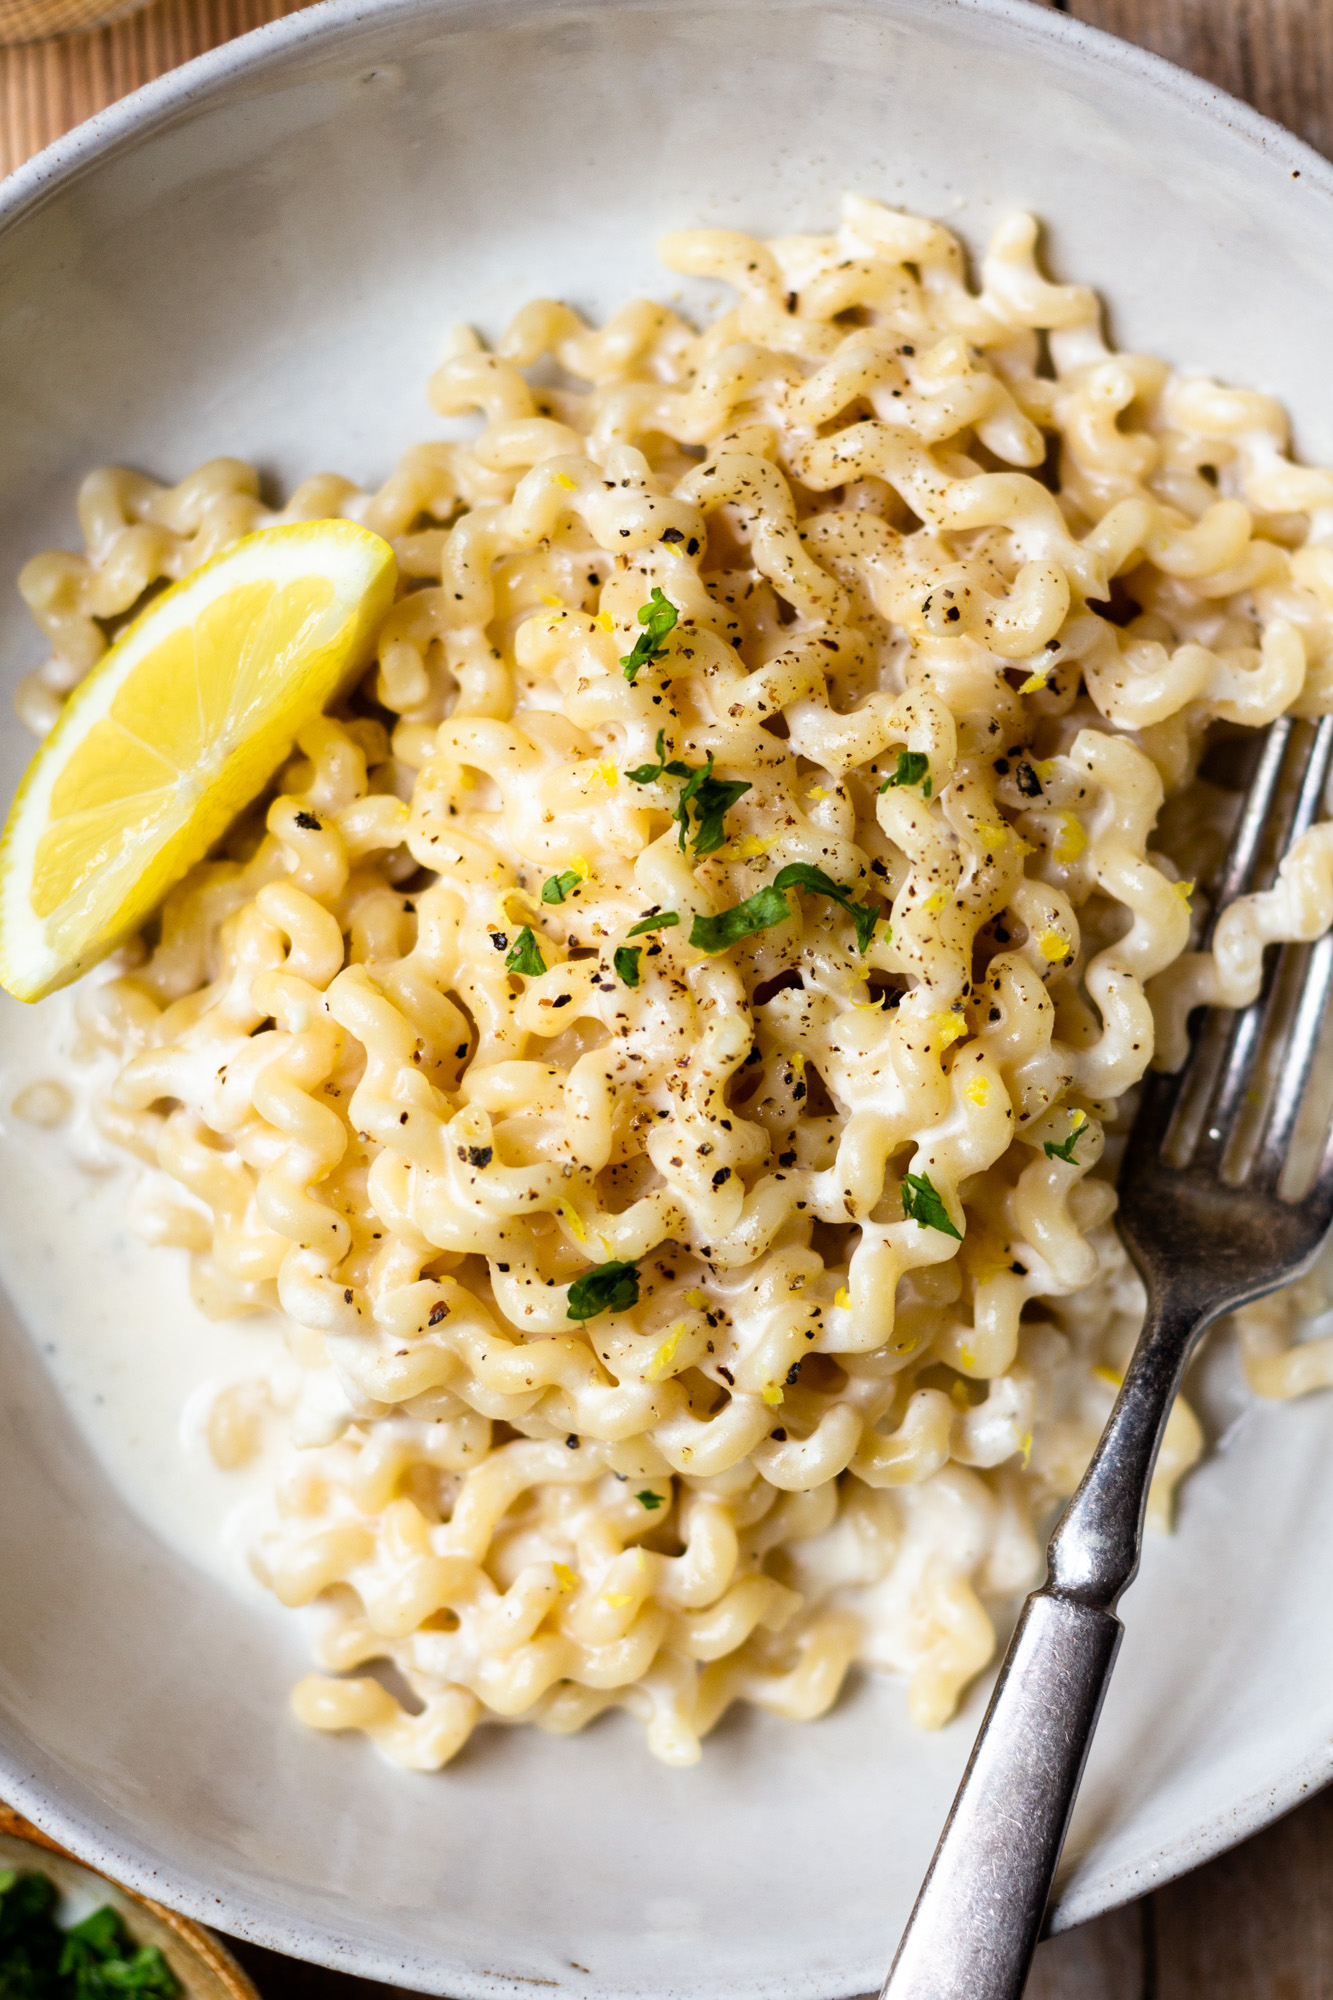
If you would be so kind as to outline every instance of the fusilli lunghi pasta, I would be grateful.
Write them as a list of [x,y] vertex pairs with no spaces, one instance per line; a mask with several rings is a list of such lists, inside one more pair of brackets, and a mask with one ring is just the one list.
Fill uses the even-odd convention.
[[[303,1384],[257,1572],[285,1605],[317,1605],[318,1672],[295,1689],[296,1714],[319,1729],[361,1729],[400,1764],[435,1769],[487,1718],[573,1731],[612,1705],[638,1716],[658,1757],[685,1763],[732,1701],[817,1716],[857,1660],[906,1675],[914,1719],[938,1725],[994,1650],[993,1615],[1038,1577],[1043,1523],[1079,1480],[1139,1324],[1142,1294],[1115,1235],[1104,1136],[1158,1048],[1176,1058],[1190,1006],[1249,999],[1265,941],[1316,935],[1333,917],[1333,833],[1317,826],[1270,889],[1230,910],[1209,953],[1191,952],[1192,890],[1224,837],[1225,801],[1196,775],[1209,729],[1325,712],[1333,694],[1333,475],[1293,464],[1278,406],[1107,347],[1094,294],[1041,275],[1030,218],[1000,228],[971,288],[959,243],[940,226],[850,198],[836,233],[763,243],[723,230],[669,237],[668,265],[731,287],[738,302],[699,333],[666,307],[638,300],[596,329],[553,300],[525,307],[493,350],[459,333],[430,386],[435,409],[473,434],[414,448],[378,494],[323,474],[274,514],[248,466],[216,460],[170,490],[123,470],[93,473],[80,496],[86,552],[38,557],[21,586],[55,651],[19,703],[41,728],[145,592],[270,521],[345,515],[392,541],[402,579],[370,679],[346,708],[306,729],[273,794],[167,900],[156,931],[77,997],[81,1038],[115,1076],[95,1107],[104,1134],[143,1162],[138,1224],[191,1256],[195,1297],[213,1315],[280,1303]],[[1240,1317],[1253,1386],[1281,1396],[1333,1379],[1327,1341],[1293,1345],[1291,1306],[1268,1301]],[[219,1464],[243,1463],[274,1409],[259,1382],[230,1388],[207,1427]],[[1185,1401],[1173,1413],[1152,1499],[1159,1521],[1202,1436]]]

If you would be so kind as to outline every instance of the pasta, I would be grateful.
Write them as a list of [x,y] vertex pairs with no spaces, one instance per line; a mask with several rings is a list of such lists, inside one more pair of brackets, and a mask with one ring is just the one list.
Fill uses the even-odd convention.
[[[914,1720],[939,1725],[993,1653],[996,1615],[1041,1573],[1039,1531],[1080,1478],[1137,1331],[1143,1294],[1115,1234],[1106,1143],[1155,1050],[1177,1059],[1190,1006],[1248,1000],[1266,941],[1317,935],[1333,918],[1333,828],[1308,833],[1271,890],[1232,907],[1208,952],[1190,950],[1194,889],[1225,837],[1226,797],[1197,775],[1210,730],[1325,712],[1333,695],[1333,475],[1294,464],[1278,405],[1107,347],[1093,293],[1043,277],[1031,218],[1003,224],[970,287],[959,242],[936,224],[849,197],[835,233],[762,242],[721,230],[668,237],[664,261],[737,297],[704,331],[641,299],[596,329],[553,300],[525,307],[492,351],[460,332],[430,385],[434,410],[471,431],[414,448],[378,493],[322,474],[275,514],[241,462],[215,460],[172,489],[119,469],[93,473],[79,498],[86,553],[39,556],[21,587],[54,652],[19,697],[40,730],[145,592],[271,521],[347,516],[391,540],[403,581],[361,693],[305,731],[275,790],[168,899],[155,930],[74,998],[100,1129],[143,1165],[134,1215],[155,1241],[189,1251],[196,1299],[214,1315],[281,1303],[303,1387],[285,1411],[262,1381],[229,1388],[207,1426],[218,1463],[243,1464],[271,1423],[291,1437],[254,1568],[284,1605],[312,1605],[318,1668],[295,1689],[296,1715],[318,1729],[360,1729],[403,1766],[436,1769],[487,1719],[573,1731],[610,1706],[639,1717],[655,1755],[682,1764],[735,1700],[805,1719],[828,1708],[854,1661],[904,1674]],[[1333,1380],[1333,1339],[1298,1343],[1290,1300],[1239,1316],[1253,1387],[1280,1396]],[[1203,1439],[1185,1400],[1173,1412],[1151,1502],[1159,1525]]]

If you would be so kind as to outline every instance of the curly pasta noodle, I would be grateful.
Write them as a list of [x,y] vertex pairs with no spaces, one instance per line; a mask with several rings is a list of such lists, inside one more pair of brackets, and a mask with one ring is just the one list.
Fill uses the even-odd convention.
[[[318,1604],[318,1663],[293,1700],[313,1727],[363,1730],[398,1763],[435,1769],[487,1718],[573,1731],[611,1705],[639,1716],[657,1756],[683,1763],[733,1700],[814,1717],[858,1660],[906,1674],[913,1718],[938,1725],[994,1649],[992,1613],[1040,1573],[1038,1529],[1080,1477],[1137,1329],[1143,1299],[1114,1234],[1102,1130],[1193,1004],[1250,998],[1265,941],[1314,936],[1333,917],[1333,829],[1309,833],[1272,889],[1231,909],[1209,954],[1190,954],[1191,888],[1219,835],[1195,774],[1208,728],[1325,712],[1333,692],[1333,475],[1294,465],[1277,405],[1106,347],[1093,294],[1042,277],[1030,218],[1000,228],[971,289],[958,241],[937,225],[852,197],[835,234],[762,242],[721,230],[669,237],[668,265],[731,286],[738,302],[703,331],[643,300],[596,329],[553,300],[526,306],[492,352],[460,333],[430,386],[435,409],[473,434],[414,448],[377,494],[321,475],[275,515],[246,465],[220,459],[169,490],[124,470],[93,473],[80,495],[86,553],[36,558],[21,587],[55,651],[20,700],[40,728],[145,592],[269,521],[346,515],[392,541],[403,580],[361,695],[305,732],[271,799],[167,900],[157,932],[78,999],[84,1043],[114,1060],[100,1126],[146,1165],[135,1211],[156,1239],[190,1251],[196,1297],[211,1314],[281,1302],[304,1384],[257,1571],[285,1605]],[[1289,1311],[1266,1302],[1242,1330],[1255,1387],[1280,1396],[1333,1378],[1323,1344],[1292,1347]],[[219,1463],[242,1463],[270,1413],[260,1384],[218,1403],[208,1429]],[[1185,1402],[1173,1413],[1152,1502],[1159,1521],[1202,1436]]]

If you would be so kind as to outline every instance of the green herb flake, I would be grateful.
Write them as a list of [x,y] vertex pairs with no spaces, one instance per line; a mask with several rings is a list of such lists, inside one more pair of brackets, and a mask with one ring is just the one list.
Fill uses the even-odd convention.
[[927,1174],[915,1175],[909,1173],[905,1176],[901,1196],[904,1215],[923,1228],[930,1227],[961,1241],[962,1233],[954,1225],[940,1196]]
[[931,780],[929,774],[929,760],[925,753],[903,750],[898,753],[895,771],[885,778],[879,789],[881,794],[893,787],[909,787],[921,784],[923,797],[928,800],[931,795]]
[[825,896],[843,908],[853,921],[860,953],[864,955],[870,945],[876,925],[883,912],[872,905],[855,902],[850,891],[835,882],[819,868],[806,864],[795,863],[784,867],[775,878],[775,886],[782,891],[791,888],[802,889]]
[[507,969],[530,977],[541,976],[547,969],[538,942],[530,927],[525,926],[506,956],[505,963]]
[[568,1293],[567,1319],[586,1322],[606,1311],[625,1311],[639,1302],[640,1292],[637,1265],[632,1262],[612,1260],[590,1270],[571,1283]]
[[793,912],[779,886],[769,884],[743,902],[712,917],[694,917],[689,943],[712,956],[720,953],[747,936],[788,920]]
[[655,1511],[664,1504],[662,1496],[648,1489],[636,1493],[635,1499],[648,1511]]
[[571,869],[552,876],[544,882],[541,891],[541,900],[544,905],[561,905],[584,878],[577,869]]
[[706,766],[692,774],[682,791],[675,816],[680,828],[679,849],[685,850],[688,827],[688,811],[692,804],[695,817],[694,852],[700,856],[716,851],[726,838],[724,823],[726,813],[751,787],[748,781],[724,781],[712,777],[713,761],[711,754]]
[[1074,1155],[1074,1150],[1076,1143],[1088,1126],[1089,1121],[1086,1114],[1076,1111],[1072,1115],[1071,1128],[1065,1140],[1059,1143],[1049,1140],[1045,1141],[1043,1149],[1046,1157],[1060,1160],[1071,1165],[1077,1164]]
[[665,650],[664,642],[677,623],[679,612],[658,586],[653,586],[649,604],[641,606],[637,614],[639,623],[645,628],[636,640],[630,653],[620,658],[625,677],[632,686],[641,667],[662,657]]
[[640,973],[639,964],[642,947],[623,946],[616,949],[613,956],[614,969],[618,978],[628,987],[637,988],[640,982]]
[[710,753],[705,766],[694,767],[678,759],[664,761],[665,731],[659,730],[656,740],[657,764],[643,764],[625,773],[636,784],[654,783],[666,774],[685,780],[673,817],[679,829],[679,848],[684,853],[690,832],[690,811],[694,814],[694,850],[700,857],[715,851],[725,842],[725,813],[752,787],[748,781],[722,780],[713,777],[714,759]]
[[660,929],[679,926],[680,920],[679,912],[674,911],[666,911],[651,914],[643,918],[630,928],[626,934],[628,939]]

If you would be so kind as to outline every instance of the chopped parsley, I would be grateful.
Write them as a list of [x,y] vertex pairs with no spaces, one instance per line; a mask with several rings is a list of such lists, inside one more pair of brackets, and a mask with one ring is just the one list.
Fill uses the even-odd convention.
[[724,815],[751,787],[748,781],[724,781],[712,777],[713,759],[710,753],[706,766],[693,772],[681,793],[675,817],[680,829],[679,840],[680,851],[685,852],[689,810],[692,805],[695,817],[694,852],[701,856],[716,851],[725,841]]
[[656,764],[644,764],[626,771],[627,778],[634,783],[644,785],[658,781],[665,774],[683,777],[691,775],[692,767],[680,760],[665,760],[665,729],[660,729],[657,734],[655,744],[657,760]]
[[576,886],[584,879],[579,870],[570,869],[549,877],[543,884],[541,891],[541,900],[544,905],[561,905]]
[[614,969],[618,978],[628,987],[635,988],[640,984],[640,973],[639,964],[642,948],[634,946],[623,946],[616,949],[613,956]]
[[1065,1140],[1059,1143],[1049,1140],[1045,1141],[1043,1149],[1046,1157],[1058,1159],[1068,1164],[1075,1165],[1074,1150],[1077,1141],[1089,1123],[1087,1115],[1076,1110],[1072,1115],[1071,1128]]
[[927,1174],[915,1175],[909,1173],[904,1178],[901,1198],[904,1215],[918,1224],[922,1228],[931,1227],[961,1241],[962,1235],[950,1218],[940,1195]]
[[0,1869],[0,1994],[7,2000],[120,2000],[121,1996],[141,1996],[141,2000],[170,2000],[182,1990],[160,1948],[136,1946],[119,1914],[106,1905],[66,1931],[54,1921],[59,1891],[44,1873]]
[[903,750],[898,753],[895,771],[885,778],[879,789],[881,794],[893,787],[911,787],[921,783],[923,799],[931,798],[932,785],[929,773],[929,759],[925,753]]
[[648,1511],[655,1511],[664,1504],[662,1496],[646,1488],[635,1495],[635,1499]]
[[678,926],[680,922],[679,912],[674,911],[663,911],[646,916],[630,928],[626,934],[629,939],[658,929]]
[[774,886],[779,890],[798,888],[822,895],[838,904],[853,920],[860,954],[864,954],[869,947],[882,911],[869,904],[858,903],[853,899],[851,891],[834,882],[823,870],[807,864],[795,863],[785,867],[776,875]]
[[709,954],[718,954],[745,937],[788,920],[792,913],[786,897],[776,885],[768,885],[741,903],[711,917],[694,917],[689,943]]
[[627,680],[633,685],[640,668],[662,657],[665,650],[663,643],[677,624],[678,610],[658,587],[653,586],[649,603],[641,606],[637,614],[639,623],[645,628],[636,640],[631,652],[619,660]]
[[568,1293],[567,1319],[586,1321],[606,1311],[623,1311],[638,1303],[640,1294],[637,1266],[634,1262],[612,1260],[590,1270],[571,1283]]
[[673,817],[679,828],[679,848],[684,853],[689,834],[691,806],[695,814],[694,850],[700,856],[716,851],[725,841],[725,814],[751,787],[748,781],[724,781],[713,777],[714,760],[711,754],[703,767],[694,767],[679,759],[664,761],[664,730],[659,730],[656,740],[657,763],[638,766],[625,774],[636,784],[655,783],[665,774],[685,780]]
[[533,977],[539,976],[547,970],[539,945],[530,927],[524,926],[514,944],[507,953],[505,964],[508,970]]

